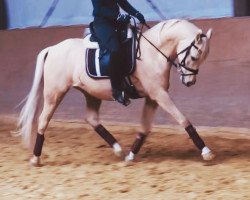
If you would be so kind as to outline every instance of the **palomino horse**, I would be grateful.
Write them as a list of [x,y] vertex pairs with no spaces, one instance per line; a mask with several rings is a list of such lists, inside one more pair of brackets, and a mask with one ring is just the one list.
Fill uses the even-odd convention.
[[[146,98],[142,114],[141,128],[131,149],[125,160],[132,161],[140,149],[147,136],[150,132],[154,115],[158,105],[172,116],[187,132],[194,143],[200,151],[204,160],[210,160],[214,158],[212,151],[207,147],[190,122],[179,110],[171,99],[168,92],[171,65],[175,65],[180,73],[182,83],[188,86],[195,84],[199,66],[204,61],[208,54],[209,50],[209,43],[212,33],[211,29],[205,34],[193,24],[184,20],[167,20],[159,23],[144,33],[140,40],[141,57],[136,62],[136,68],[131,77],[132,82],[141,96]],[[32,87],[25,104],[21,112],[19,121],[20,133],[25,144],[31,146],[31,140],[33,133],[37,133],[34,147],[33,156],[30,160],[31,164],[39,166],[45,132],[54,112],[69,89],[74,87],[80,90],[86,96],[86,120],[94,129],[113,149],[116,154],[121,153],[122,149],[115,138],[99,123],[99,110],[102,100],[112,100],[110,80],[106,79],[97,80],[89,77],[86,72],[86,64],[83,56],[90,42],[86,38],[82,39],[69,39],[41,51],[37,58],[35,75]]]

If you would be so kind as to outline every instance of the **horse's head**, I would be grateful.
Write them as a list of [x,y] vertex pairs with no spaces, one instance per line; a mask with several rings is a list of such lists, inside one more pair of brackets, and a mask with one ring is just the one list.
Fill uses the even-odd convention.
[[212,34],[212,29],[209,29],[207,33],[206,34],[202,33],[202,30],[198,30],[196,34],[195,38],[189,38],[181,40],[178,44],[177,49],[177,57],[179,62],[178,67],[178,69],[181,73],[181,77],[180,77],[183,84],[188,87],[194,85],[196,81],[196,76],[198,73],[200,64],[205,60],[209,52],[209,42],[211,38]]

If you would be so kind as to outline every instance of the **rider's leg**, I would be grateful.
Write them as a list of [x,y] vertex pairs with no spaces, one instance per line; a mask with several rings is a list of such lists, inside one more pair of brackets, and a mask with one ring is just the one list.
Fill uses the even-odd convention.
[[116,22],[115,24],[103,18],[97,17],[94,21],[93,27],[99,43],[101,48],[107,49],[111,55],[110,58],[110,76],[112,89],[113,99],[124,105],[128,105],[130,102],[128,98],[126,97],[124,92],[122,89],[123,74],[122,67],[123,60],[120,51],[121,50],[120,46],[119,36],[117,32]]
[[110,77],[112,89],[112,94],[114,99],[120,103],[126,106],[129,105],[130,101],[128,97],[125,94],[122,87],[122,83],[124,76],[123,71],[121,68],[121,63],[123,63],[122,58],[122,56],[119,50],[113,50],[110,55]]

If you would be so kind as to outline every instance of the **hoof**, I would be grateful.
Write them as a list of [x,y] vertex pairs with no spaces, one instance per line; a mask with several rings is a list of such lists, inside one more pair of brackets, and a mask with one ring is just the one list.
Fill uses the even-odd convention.
[[121,146],[117,143],[116,142],[113,146],[113,150],[116,157],[120,157],[119,158],[124,156]]
[[130,152],[125,158],[125,162],[128,163],[132,163],[133,162],[135,157],[134,153]]
[[135,165],[135,164],[134,160],[127,160],[125,159],[124,163],[124,167],[127,167]]
[[124,160],[126,162],[134,161],[135,160],[128,157],[130,156],[126,156]]
[[122,161],[120,162],[119,162],[116,164],[118,168],[119,167],[126,167],[133,166],[135,163],[132,161]]
[[114,153],[116,157],[120,158],[124,157],[124,154],[122,150],[120,151],[115,151],[114,149]]
[[41,165],[40,161],[40,157],[33,156],[30,160],[29,162],[31,166],[36,167],[40,167]]
[[209,152],[205,154],[202,154],[203,160],[208,161],[213,160],[215,158],[215,154],[212,153],[212,151]]

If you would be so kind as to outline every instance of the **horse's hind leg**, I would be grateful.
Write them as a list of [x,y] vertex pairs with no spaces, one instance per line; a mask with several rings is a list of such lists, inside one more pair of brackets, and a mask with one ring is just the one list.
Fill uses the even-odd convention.
[[134,160],[135,155],[139,152],[147,137],[151,131],[152,127],[152,122],[154,118],[155,112],[158,106],[158,104],[154,101],[146,97],[145,102],[143,109],[141,123],[141,129],[137,136],[135,141],[134,142],[128,155],[126,156],[125,161],[130,161]]
[[44,99],[44,105],[41,113],[39,117],[38,124],[38,132],[36,138],[36,140],[33,152],[33,156],[30,161],[31,164],[35,166],[39,166],[40,164],[40,156],[41,156],[44,139],[44,135],[47,128],[48,124],[52,117],[55,110],[60,103],[67,91],[68,90],[66,90],[62,92],[56,92],[56,90],[50,90],[50,92],[46,91],[46,89],[45,88]]
[[115,155],[120,156],[122,155],[122,151],[121,147],[118,143],[117,141],[111,133],[107,130],[105,128],[99,121],[99,111],[101,103],[101,100],[89,95],[85,93],[86,101],[86,120],[103,139],[113,148]]

